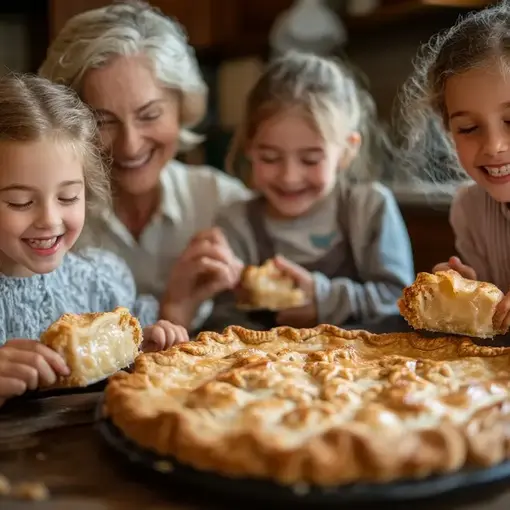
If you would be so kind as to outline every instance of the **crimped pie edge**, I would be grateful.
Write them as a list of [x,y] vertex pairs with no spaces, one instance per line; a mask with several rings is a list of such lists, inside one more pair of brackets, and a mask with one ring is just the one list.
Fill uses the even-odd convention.
[[[130,439],[139,445],[163,456],[170,456],[199,470],[210,471],[235,478],[246,477],[262,478],[286,485],[306,483],[321,486],[332,486],[358,482],[386,482],[409,478],[423,478],[430,475],[452,472],[467,466],[488,466],[496,464],[510,457],[510,440],[505,430],[508,426],[505,421],[510,412],[509,404],[499,403],[479,410],[468,423],[458,426],[446,422],[434,429],[407,431],[405,436],[374,434],[369,430],[357,429],[348,423],[314,437],[298,448],[279,450],[247,430],[241,433],[223,437],[210,445],[187,417],[176,411],[141,416],[130,397],[134,393],[145,388],[146,374],[136,372],[136,367],[134,373],[120,372],[111,377],[105,392],[103,414]],[[321,334],[327,334],[348,340],[357,338],[374,345],[385,345],[392,335],[378,335],[356,330],[345,330],[329,325],[321,325],[315,328],[300,330],[288,327],[281,327],[265,332],[247,330],[237,326],[228,327],[222,334],[206,332],[200,334],[193,344],[197,347],[211,341],[226,343],[238,338],[249,347],[282,336],[303,342]],[[414,333],[398,334],[426,351],[446,349],[460,358],[469,356],[488,357],[503,355],[508,356],[510,365],[510,348],[477,346],[469,338],[449,337],[426,339]],[[190,344],[182,344],[165,352],[168,356]],[[145,354],[136,359],[136,365],[143,367]]]

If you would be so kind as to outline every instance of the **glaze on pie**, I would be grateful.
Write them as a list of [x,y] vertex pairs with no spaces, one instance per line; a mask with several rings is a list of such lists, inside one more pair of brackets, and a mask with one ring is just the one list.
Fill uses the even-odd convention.
[[505,295],[494,284],[465,279],[457,271],[449,270],[433,274],[425,273],[419,273],[414,283],[403,290],[403,296],[399,302],[400,313],[414,329],[444,333],[466,335],[482,338],[490,338],[507,332],[495,329],[493,325],[493,316],[497,305]]
[[56,384],[51,387],[83,387],[104,379],[124,368],[132,364],[139,351],[142,340],[142,331],[138,320],[130,314],[127,308],[118,307],[111,312],[103,313],[94,313],[78,315],[72,314],[65,314],[48,328],[41,336],[40,341],[60,354],[66,362],[71,372],[68,376],[60,376]]
[[510,349],[477,346],[470,339],[457,337],[426,339],[415,333],[377,335],[362,331],[348,331],[325,325],[310,329],[277,328],[265,332],[253,331],[234,326],[222,333],[202,333],[196,341],[175,346],[164,352],[139,355],[132,373],[119,372],[109,380],[105,393],[104,415],[130,439],[143,447],[201,470],[208,470],[231,477],[256,477],[287,485],[306,484],[329,486],[361,481],[385,482],[402,478],[416,478],[455,471],[467,465],[486,466],[498,463],[510,455]]
[[239,304],[239,308],[250,309],[263,309],[276,311],[298,307],[302,306],[306,304],[306,297],[303,291],[295,286],[295,282],[289,277],[283,274],[275,264],[273,260],[270,259],[260,266],[247,266],[244,270],[241,279],[241,283],[246,300]]

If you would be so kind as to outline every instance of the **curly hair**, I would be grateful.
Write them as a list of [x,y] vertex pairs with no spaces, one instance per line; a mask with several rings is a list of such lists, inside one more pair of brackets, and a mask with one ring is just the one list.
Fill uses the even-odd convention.
[[395,120],[396,130],[400,137],[401,146],[398,155],[398,168],[404,173],[403,178],[411,181],[428,182],[439,184],[460,182],[470,179],[459,164],[448,127],[444,92],[447,80],[453,76],[481,66],[491,61],[500,62],[502,66],[508,66],[507,60],[510,54],[510,0],[505,0],[491,7],[461,16],[452,27],[432,37],[427,43],[422,45],[414,61],[414,71],[404,85],[399,96],[400,101]]

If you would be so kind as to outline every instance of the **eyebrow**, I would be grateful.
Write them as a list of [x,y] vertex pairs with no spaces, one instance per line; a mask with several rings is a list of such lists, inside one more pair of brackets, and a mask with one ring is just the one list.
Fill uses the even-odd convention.
[[[473,113],[470,113],[472,112],[462,110],[464,111],[457,111],[453,113],[449,116],[450,121],[451,120],[458,117],[467,116]],[[500,105],[503,109],[510,108],[510,100],[509,102],[505,102]]]
[[[161,103],[165,101],[165,98],[158,98],[152,100],[137,108],[135,111],[137,114],[141,113],[145,110],[157,104]],[[116,115],[112,112],[108,110],[104,109],[95,109],[94,111],[96,114],[111,115],[115,116]]]
[[[34,188],[29,186],[18,184],[13,184],[0,189],[0,192],[13,191],[33,191],[36,189]],[[67,181],[64,181],[58,186],[62,187],[66,187],[79,184],[83,184],[83,180],[71,180]]]

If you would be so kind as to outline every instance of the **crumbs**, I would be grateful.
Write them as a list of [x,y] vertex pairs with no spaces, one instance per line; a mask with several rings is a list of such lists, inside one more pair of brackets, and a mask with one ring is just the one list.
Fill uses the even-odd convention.
[[8,497],[16,499],[39,501],[47,500],[50,495],[49,491],[45,484],[41,482],[21,482],[14,484],[6,477],[0,474],[0,497]]

